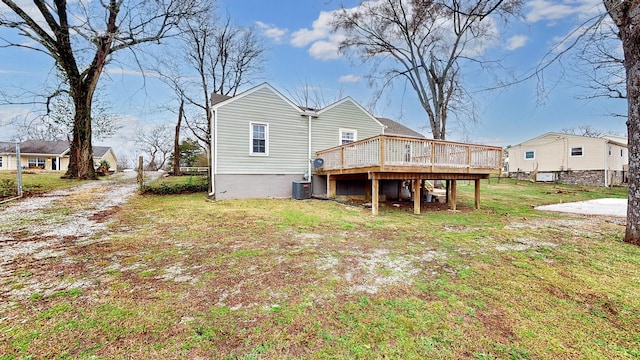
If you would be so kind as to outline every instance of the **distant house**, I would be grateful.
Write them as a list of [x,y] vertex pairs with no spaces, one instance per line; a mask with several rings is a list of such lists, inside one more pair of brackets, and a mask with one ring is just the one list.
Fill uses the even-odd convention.
[[[69,164],[69,145],[67,141],[51,141],[29,140],[24,142],[20,143],[20,163],[23,168],[40,169],[54,171],[66,171]],[[93,160],[96,165],[105,160],[109,163],[110,169],[114,171],[117,167],[117,159],[111,147],[93,146]],[[11,146],[0,149],[0,170],[17,170],[16,151],[15,146]]]
[[525,179],[535,176],[535,181],[552,181],[570,184],[607,186],[625,183],[627,177],[629,156],[627,146],[627,138],[614,136],[590,137],[550,132],[508,148],[508,169],[510,177]]
[[[211,161],[213,193],[216,199],[282,197],[292,196],[292,181],[313,180],[314,193],[326,193],[326,177],[313,176],[314,170],[312,163],[317,151],[388,133],[410,137],[424,136],[389,119],[375,117],[348,96],[322,109],[311,109],[298,106],[270,85],[265,83],[233,97],[212,95],[213,129],[213,145]],[[346,190],[353,185],[346,181],[337,186]],[[365,185],[361,182],[359,186],[363,195]]]

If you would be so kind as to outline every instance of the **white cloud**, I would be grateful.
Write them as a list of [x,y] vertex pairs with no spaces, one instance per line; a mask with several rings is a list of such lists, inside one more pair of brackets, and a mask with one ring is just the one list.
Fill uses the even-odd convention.
[[318,19],[313,21],[311,30],[306,28],[295,31],[292,35],[291,44],[297,47],[303,47],[315,41],[327,38],[332,34],[332,28],[331,23],[333,20],[335,12],[331,12],[321,11]]
[[340,77],[338,81],[338,82],[343,83],[355,83],[359,82],[362,78],[362,77],[357,75],[349,74],[350,75],[345,75]]
[[508,50],[515,50],[524,46],[525,46],[529,39],[527,36],[523,35],[517,35],[513,36],[507,40],[507,44],[505,48]]
[[574,16],[582,18],[596,15],[603,12],[603,4],[601,0],[563,0],[559,1],[543,0],[532,0],[526,3],[525,7],[530,9],[526,16],[528,22],[559,20]]
[[267,24],[260,21],[255,21],[256,25],[262,30],[264,35],[268,38],[272,39],[275,43],[279,44],[283,42],[283,39],[289,30],[276,27],[277,26]]
[[333,32],[331,23],[333,20],[336,12],[321,11],[317,19],[313,21],[311,29],[305,28],[293,32],[290,43],[297,48],[305,47],[310,45],[308,52],[313,58],[321,60],[330,60],[342,57],[338,52],[341,41],[345,39],[343,34]]

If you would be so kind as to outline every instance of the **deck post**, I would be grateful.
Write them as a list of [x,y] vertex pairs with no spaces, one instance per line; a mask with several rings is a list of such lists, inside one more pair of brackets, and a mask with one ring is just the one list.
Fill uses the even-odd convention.
[[451,180],[446,180],[445,183],[445,202],[446,202],[449,207],[450,205],[450,186]]
[[366,181],[365,190],[365,201],[371,201],[371,189],[370,180],[368,180]]
[[372,215],[376,215],[378,214],[379,204],[379,180],[375,178],[371,180],[371,184],[372,204]]
[[414,214],[418,215],[420,214],[421,198],[421,181],[416,179],[412,180],[413,186],[413,194],[414,210]]
[[455,211],[457,208],[456,202],[457,194],[457,180],[451,180],[451,187],[450,192],[451,190],[450,203],[450,209]]
[[475,179],[475,209],[480,209],[480,179],[478,178],[479,179]]
[[384,135],[381,135],[379,138],[380,143],[379,146],[379,152],[380,150],[379,159],[380,163],[379,165],[381,170],[384,170],[386,158],[385,160],[385,145],[386,139]]
[[336,196],[336,190],[337,182],[335,178],[335,176],[332,176],[328,174],[327,177],[327,197],[330,198],[335,198]]

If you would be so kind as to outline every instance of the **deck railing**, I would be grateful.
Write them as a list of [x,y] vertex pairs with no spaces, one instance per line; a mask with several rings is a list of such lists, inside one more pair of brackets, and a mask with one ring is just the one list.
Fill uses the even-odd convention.
[[407,167],[439,169],[446,168],[463,172],[473,169],[486,169],[492,172],[499,171],[502,164],[502,149],[498,147],[453,142],[438,140],[420,139],[386,135],[380,135],[344,145],[316,152],[317,157],[325,160],[322,170],[327,171],[374,167],[381,167],[381,172],[386,167]]

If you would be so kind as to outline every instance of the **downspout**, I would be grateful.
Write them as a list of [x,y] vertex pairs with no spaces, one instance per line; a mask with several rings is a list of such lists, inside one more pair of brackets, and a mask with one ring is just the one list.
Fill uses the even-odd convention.
[[312,157],[312,142],[311,144],[312,138],[312,117],[309,113],[308,118],[308,159],[307,163],[308,167],[307,171],[308,177],[308,181],[312,181],[311,167]]
[[307,171],[307,180],[312,183],[312,119],[318,117],[318,113],[310,109],[303,112],[300,116],[307,117],[308,123],[308,148]]
[[216,191],[215,186],[215,175],[217,172],[217,115],[217,111],[211,110],[213,114],[212,118],[213,124],[212,129],[213,127],[213,133],[211,139],[213,143],[210,147],[210,152],[211,159],[210,163],[211,171],[211,193],[209,193],[209,198],[213,197],[215,200],[215,195]]
[[608,163],[607,159],[608,155],[608,141],[605,141],[604,144],[604,153],[603,151],[604,157],[604,186],[606,187],[610,186],[608,184]]

